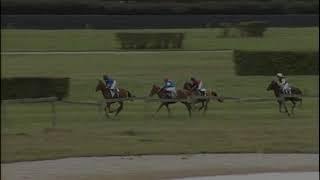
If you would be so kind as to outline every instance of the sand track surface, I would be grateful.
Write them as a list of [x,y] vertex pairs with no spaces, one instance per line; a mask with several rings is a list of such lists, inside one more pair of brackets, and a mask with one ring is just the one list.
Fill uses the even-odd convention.
[[266,172],[294,172],[319,171],[319,154],[198,154],[196,155],[158,155],[136,156],[120,156],[98,157],[85,157],[38,161],[9,163],[1,164],[1,180],[79,180],[119,180],[145,180],[169,179],[196,176],[208,176],[230,174],[240,174]]

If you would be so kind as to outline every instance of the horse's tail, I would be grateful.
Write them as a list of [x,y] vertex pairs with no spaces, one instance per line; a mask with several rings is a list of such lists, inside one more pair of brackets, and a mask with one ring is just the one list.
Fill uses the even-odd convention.
[[297,100],[300,101],[299,106],[301,109],[302,105],[302,97],[300,96],[303,96],[303,92],[298,88],[293,86],[292,88],[293,92],[292,93],[301,97],[297,97]]
[[[128,98],[134,98],[136,96],[132,95],[132,92],[131,94],[128,90],[127,93]],[[129,101],[133,101],[133,99],[132,99]]]
[[224,97],[219,97],[217,93],[213,91],[211,92],[211,96],[216,96],[218,101],[218,102],[222,103],[224,101],[223,98]]
[[302,98],[300,98],[299,108],[302,108]]
[[299,95],[303,95],[302,91],[298,88],[293,86],[291,88],[291,92],[294,94]]

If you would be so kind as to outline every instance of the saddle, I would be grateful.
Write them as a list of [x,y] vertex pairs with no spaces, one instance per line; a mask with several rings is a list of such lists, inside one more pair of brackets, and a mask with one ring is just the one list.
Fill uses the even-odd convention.
[[170,99],[177,97],[175,96],[177,95],[173,92],[169,91],[165,91],[166,97]]
[[282,91],[281,91],[283,95],[291,95],[292,94],[291,89],[282,89]]
[[200,90],[195,90],[193,91],[194,95],[199,96],[206,96],[206,89],[202,89]]

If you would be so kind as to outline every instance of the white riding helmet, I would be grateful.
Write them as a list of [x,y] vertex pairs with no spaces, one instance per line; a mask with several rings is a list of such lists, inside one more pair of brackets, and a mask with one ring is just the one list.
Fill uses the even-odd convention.
[[281,73],[277,73],[276,76],[280,78],[284,78],[285,76]]

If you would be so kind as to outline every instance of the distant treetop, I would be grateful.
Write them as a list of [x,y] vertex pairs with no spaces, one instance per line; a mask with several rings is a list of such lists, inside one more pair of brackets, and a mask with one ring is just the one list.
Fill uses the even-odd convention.
[[1,0],[1,14],[318,14],[319,10],[319,0]]

